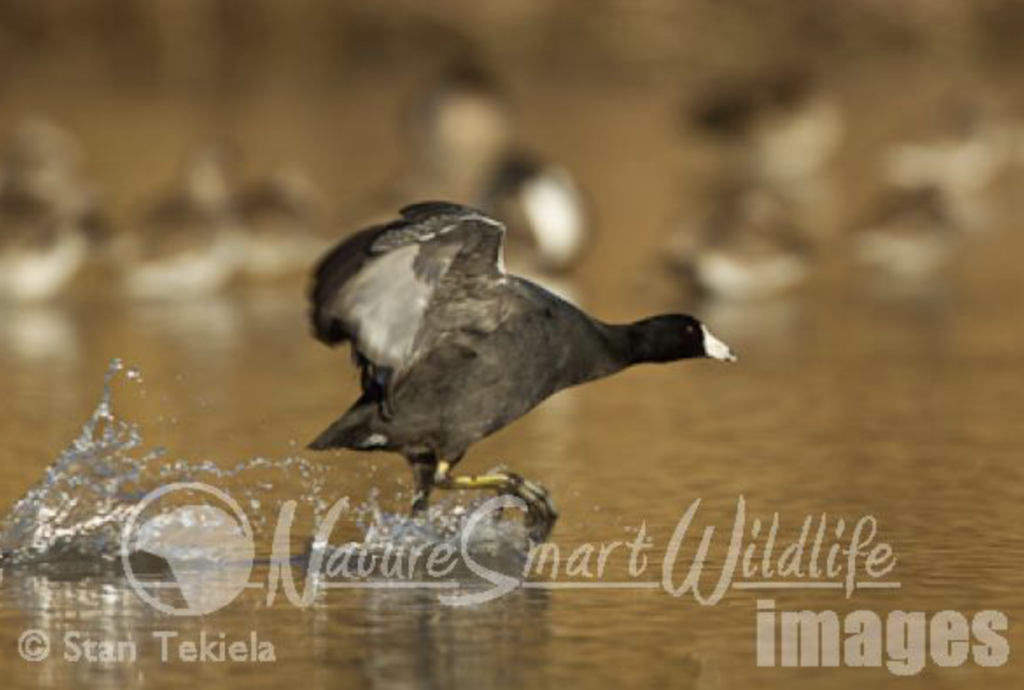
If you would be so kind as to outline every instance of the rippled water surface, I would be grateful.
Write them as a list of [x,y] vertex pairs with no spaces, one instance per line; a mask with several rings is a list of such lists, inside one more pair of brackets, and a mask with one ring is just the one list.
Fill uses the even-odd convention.
[[[746,332],[723,314],[720,330],[742,355],[737,367],[703,363],[641,369],[556,398],[524,420],[475,449],[463,467],[479,472],[502,461],[549,486],[564,515],[552,539],[567,553],[580,544],[632,539],[641,523],[652,540],[645,579],[661,581],[660,564],[677,521],[696,498],[703,500],[696,521],[728,533],[740,494],[750,516],[780,515],[780,531],[793,537],[807,515],[827,514],[850,522],[871,514],[896,553],[898,590],[863,590],[847,601],[839,591],[773,593],[778,609],[1001,610],[1009,616],[1011,650],[1024,643],[1015,624],[1024,612],[1021,533],[1022,361],[1021,286],[1011,261],[996,274],[1001,247],[992,245],[983,271],[967,266],[947,293],[895,298],[867,294],[843,282],[827,300],[809,293]],[[221,687],[279,686],[283,678],[325,687],[509,687],[567,683],[696,686],[889,683],[886,670],[803,671],[756,668],[754,646],[756,592],[734,590],[715,606],[701,607],[688,595],[676,600],[660,589],[600,590],[521,589],[490,603],[470,607],[442,606],[438,590],[334,589],[321,591],[306,610],[249,591],[224,610],[198,618],[166,617],[138,599],[115,568],[83,573],[28,565],[6,569],[0,592],[0,653],[8,686],[177,684],[196,675]],[[300,300],[273,305],[243,297],[156,314],[118,308],[71,314],[57,307],[6,322],[1,504],[14,504],[74,439],[100,399],[107,356],[119,355],[143,372],[139,382],[120,372],[113,381],[113,418],[134,420],[142,439],[81,459],[102,483],[101,459],[115,475],[131,465],[150,471],[150,486],[168,477],[209,481],[235,496],[264,532],[285,499],[330,503],[345,496],[364,502],[376,489],[382,503],[400,507],[407,473],[397,457],[312,456],[300,448],[353,395],[356,385],[342,358],[322,351],[306,337]],[[135,640],[139,657],[134,663],[23,662],[16,653],[17,638],[26,629],[42,630],[55,639],[73,630],[98,640]],[[183,662],[162,663],[156,631],[173,631],[183,639],[249,640],[251,632],[273,645],[277,665]],[[1015,660],[1001,669],[923,670],[916,682],[1016,686]],[[78,507],[80,521],[112,500],[135,501],[129,482]],[[605,580],[628,580],[626,559],[610,557]],[[31,336],[54,348],[20,353],[16,341]],[[302,518],[292,537],[300,542],[312,535],[311,519]],[[640,296],[621,311],[650,309]],[[679,561],[696,547],[688,541]]]
[[[87,293],[54,305],[0,312],[0,509],[5,511],[33,490],[58,486],[76,501],[36,494],[16,509],[3,539],[19,548],[41,523],[76,527],[70,556],[43,543],[43,557],[5,567],[0,592],[0,660],[4,687],[179,687],[189,681],[220,688],[303,686],[328,688],[695,687],[859,687],[897,683],[887,669],[804,670],[756,667],[756,599],[772,597],[778,610],[962,611],[1000,610],[1009,617],[1010,660],[1004,667],[941,669],[931,662],[904,687],[1020,687],[1024,610],[1024,425],[1024,285],[1019,228],[1011,227],[975,243],[941,287],[889,292],[828,257],[809,287],[785,302],[742,308],[685,303],[653,257],[666,206],[644,205],[670,186],[661,176],[640,174],[656,157],[657,145],[638,142],[636,150],[620,152],[616,171],[598,169],[603,150],[576,157],[600,205],[606,237],[635,237],[599,246],[574,288],[583,305],[611,321],[682,308],[700,314],[741,356],[734,367],[708,362],[641,368],[560,396],[470,452],[461,469],[477,473],[502,463],[548,486],[563,515],[552,537],[566,559],[580,545],[634,540],[641,525],[651,544],[641,576],[631,577],[626,546],[609,556],[602,581],[638,585],[613,589],[526,586],[488,603],[465,607],[441,603],[448,592],[434,588],[321,588],[305,609],[255,589],[208,616],[170,617],[138,598],[121,572],[116,544],[121,524],[144,492],[170,481],[205,481],[232,496],[252,522],[259,560],[250,580],[263,583],[277,566],[270,548],[279,509],[290,499],[299,502],[288,546],[300,556],[333,502],[347,497],[352,507],[329,540],[333,545],[381,533],[407,501],[408,472],[399,457],[309,454],[303,446],[354,398],[357,383],[343,355],[326,351],[307,335],[301,284],[174,307],[103,301]],[[859,518],[872,515],[897,561],[886,578],[900,588],[857,590],[848,600],[841,590],[730,591],[715,606],[700,606],[690,594],[674,599],[659,586],[670,538],[684,512],[700,499],[694,526],[715,525],[719,541],[729,535],[741,495],[749,522],[779,515],[779,541],[795,539],[808,516],[846,525],[844,545]],[[253,641],[273,646],[274,663],[182,660],[182,642]],[[62,660],[61,641],[70,631],[92,640],[136,642],[137,659],[91,663]],[[39,630],[53,641],[50,658],[33,664],[19,657],[18,640],[25,630]],[[115,357],[126,364],[111,379],[111,410],[102,407],[105,374]],[[697,547],[691,534],[678,554],[677,584]],[[235,565],[224,553],[206,553],[227,578]],[[720,571],[725,551],[717,540],[706,570]],[[447,520],[473,502],[442,507]],[[499,545],[521,555],[511,537],[499,535]],[[163,661],[159,634],[168,639],[170,658]]]

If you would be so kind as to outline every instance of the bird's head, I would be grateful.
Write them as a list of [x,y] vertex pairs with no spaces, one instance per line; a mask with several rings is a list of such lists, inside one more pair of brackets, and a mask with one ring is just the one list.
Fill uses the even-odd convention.
[[631,358],[637,362],[665,362],[695,358],[708,358],[732,363],[738,359],[728,346],[712,334],[705,324],[695,317],[684,314],[670,314],[653,317],[633,324],[631,328],[633,353]]

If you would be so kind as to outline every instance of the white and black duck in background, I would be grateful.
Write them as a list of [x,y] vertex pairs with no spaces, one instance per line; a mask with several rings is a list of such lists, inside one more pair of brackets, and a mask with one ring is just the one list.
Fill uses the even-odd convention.
[[124,273],[123,280],[126,292],[133,297],[162,300],[192,299],[216,293],[228,285],[241,265],[245,248],[240,229],[240,222],[233,198],[235,166],[233,152],[220,143],[198,149],[187,161],[178,184],[146,210],[134,228],[123,236],[117,250],[117,257]]
[[870,208],[866,216],[854,229],[855,257],[863,266],[894,281],[907,282],[919,282],[928,281],[951,262],[956,247],[963,238],[962,224],[942,187],[925,185],[918,188],[891,188],[884,191]]
[[892,281],[894,285],[927,284],[952,262],[958,246],[970,235],[989,226],[994,215],[995,187],[1012,160],[1012,134],[996,115],[994,106],[971,90],[947,93],[928,120],[916,125],[913,133],[888,149],[883,157],[880,175],[881,188],[854,228],[855,255],[861,264]]
[[70,283],[105,237],[107,224],[101,213],[96,193],[84,180],[81,169],[81,155],[77,144],[69,133],[44,120],[27,120],[18,127],[0,157],[0,301],[24,302],[45,300],[55,296]]
[[516,270],[549,275],[569,270],[581,259],[592,238],[592,227],[584,198],[567,168],[526,152],[518,144],[514,114],[503,92],[485,72],[463,65],[444,74],[435,84],[431,85],[409,110],[407,120],[412,171],[373,201],[374,210],[364,209],[361,219],[378,216],[379,206],[390,210],[421,198],[449,198],[481,209],[503,221],[508,228],[508,242],[515,247],[509,254]]
[[314,449],[346,448],[365,451],[388,451],[403,455],[413,468],[416,488],[413,511],[424,511],[432,489],[488,489],[516,494],[529,504],[534,538],[544,539],[558,516],[543,488],[505,470],[475,477],[453,476],[452,471],[472,444],[503,428],[558,391],[610,375],[634,365],[708,357],[731,362],[735,357],[696,317],[678,314],[660,315],[622,326],[601,322],[531,281],[506,273],[503,263],[504,225],[481,211],[450,203],[428,202],[403,208],[400,219],[359,232],[328,253],[316,268],[311,293],[313,330],[318,339],[332,347],[349,342],[362,376],[362,396],[310,445]]
[[237,211],[243,233],[245,248],[243,260],[244,271],[250,277],[258,280],[278,278],[306,271],[311,262],[325,250],[327,243],[319,231],[321,225],[319,196],[312,183],[305,174],[295,168],[282,168],[242,186],[236,199]]
[[688,218],[677,223],[666,248],[666,256],[671,267],[698,296],[721,301],[754,301],[777,297],[799,286],[807,277],[812,253],[808,236],[790,198],[763,182],[742,178],[723,181],[711,186],[704,196],[704,205]]

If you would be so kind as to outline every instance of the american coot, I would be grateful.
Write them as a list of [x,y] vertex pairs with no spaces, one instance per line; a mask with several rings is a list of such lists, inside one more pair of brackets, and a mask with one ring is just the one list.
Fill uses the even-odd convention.
[[229,147],[216,143],[199,149],[187,162],[180,187],[161,199],[146,213],[135,231],[123,238],[118,248],[119,258],[125,269],[124,281],[127,292],[136,297],[165,300],[178,300],[206,296],[222,290],[236,274],[244,246],[241,240],[239,222],[232,199],[233,153]]
[[727,182],[709,192],[710,206],[701,216],[679,228],[670,239],[667,258],[695,290],[706,296],[725,301],[747,301],[774,297],[799,285],[807,276],[810,242],[790,199],[765,182],[741,179]]
[[0,159],[0,298],[21,301],[43,300],[53,297],[73,279],[106,234],[106,223],[99,208],[97,196],[81,176],[79,147],[70,134],[45,121],[28,119],[18,127]]
[[317,338],[331,347],[349,341],[362,376],[362,394],[352,407],[309,445],[314,450],[337,448],[401,453],[412,464],[416,485],[413,512],[424,510],[432,488],[461,489],[489,488],[518,494],[553,522],[554,514],[544,490],[505,471],[479,477],[453,477],[449,472],[473,443],[501,429],[559,390],[616,373],[634,364],[704,357],[733,361],[732,352],[692,315],[663,315],[624,325],[609,325],[595,319],[534,283],[506,273],[503,264],[504,225],[479,211],[447,202],[426,202],[403,208],[400,219],[359,232],[330,251],[316,268],[311,293],[313,330]]

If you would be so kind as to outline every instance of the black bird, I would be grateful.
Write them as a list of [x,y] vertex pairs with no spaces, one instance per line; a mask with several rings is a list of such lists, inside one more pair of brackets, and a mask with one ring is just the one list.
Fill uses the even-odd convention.
[[311,293],[314,336],[331,347],[351,340],[354,358],[362,374],[362,395],[352,407],[309,445],[314,450],[337,448],[401,453],[413,466],[416,488],[412,512],[425,510],[431,489],[488,489],[517,494],[552,524],[556,514],[543,488],[503,471],[476,477],[453,477],[450,472],[472,444],[506,426],[559,390],[613,374],[632,365],[704,357],[732,361],[736,357],[693,316],[677,314],[657,316],[623,326],[603,323],[532,282],[506,273],[503,264],[504,225],[478,210],[447,202],[424,202],[401,209],[401,219],[358,232],[329,252],[316,268]]

